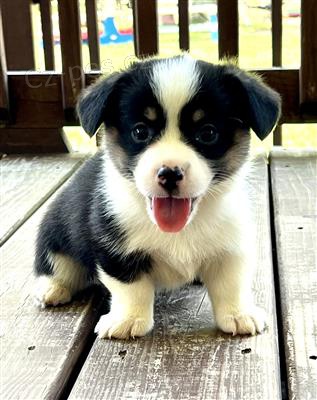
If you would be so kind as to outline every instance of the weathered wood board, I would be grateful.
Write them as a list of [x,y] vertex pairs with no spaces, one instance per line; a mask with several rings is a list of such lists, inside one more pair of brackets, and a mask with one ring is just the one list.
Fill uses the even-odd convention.
[[257,303],[267,311],[269,329],[262,334],[254,337],[233,337],[220,333],[215,327],[209,302],[204,288],[200,286],[192,286],[184,288],[177,292],[161,295],[156,303],[154,331],[144,338],[129,341],[99,340],[95,342],[71,393],[69,398],[73,400],[87,399],[193,399],[234,400],[239,399],[258,400],[281,399],[280,374],[272,267],[267,164],[263,158],[255,165],[252,183],[252,196],[254,208],[254,216],[257,226],[257,256],[256,275],[254,285]]
[[304,151],[299,153],[283,150],[271,152],[271,172],[277,251],[278,267],[280,284],[282,316],[288,383],[289,399],[317,400],[317,260],[316,256],[317,246],[317,152]]
[[[98,317],[101,300],[96,294],[87,293],[69,306],[60,307],[41,310],[35,306],[32,295],[34,288],[34,279],[32,273],[32,267],[34,255],[34,241],[38,224],[48,206],[49,200],[18,229],[6,242],[0,250],[1,267],[0,274],[0,312],[1,320],[0,343],[1,380],[0,389],[0,399],[29,400],[57,399],[63,391],[78,359],[86,345]],[[46,170],[47,177],[46,181],[47,187],[49,180],[58,182],[53,172],[58,166],[65,171],[62,160],[58,157],[55,165],[52,157],[49,162],[50,168]],[[46,167],[40,168],[40,159],[36,159],[36,163],[39,170],[45,171]],[[18,168],[15,173],[26,174]],[[39,196],[37,200],[39,204],[42,200]],[[66,166],[73,167],[67,161]],[[46,164],[45,158],[41,161]],[[57,170],[56,175],[61,176]]]
[[31,156],[27,157],[19,156],[11,156],[5,157],[0,160],[1,190],[0,195],[1,200],[0,215],[0,245],[2,245],[29,217],[55,190],[67,180],[80,165],[83,160],[83,156],[57,155],[50,156]]

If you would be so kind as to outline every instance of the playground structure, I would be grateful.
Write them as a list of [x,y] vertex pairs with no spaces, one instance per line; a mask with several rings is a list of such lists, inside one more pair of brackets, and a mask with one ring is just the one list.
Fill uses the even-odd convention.
[[[98,6],[98,27],[99,41],[100,45],[127,43],[133,41],[133,28],[131,6],[129,1],[125,0],[120,1],[110,0],[106,2],[102,1],[97,2]],[[190,0],[188,3],[188,10],[191,21],[189,28],[190,32],[209,32],[212,41],[218,41],[218,26],[217,5],[215,1],[194,1]],[[165,33],[178,32],[178,20],[177,1],[165,0],[159,1],[158,14],[158,21],[161,33]],[[239,4],[239,13],[242,23],[249,25],[251,22],[248,13],[248,8],[260,8],[264,10],[270,10],[271,7],[266,0],[256,3],[249,2],[245,0]],[[296,18],[301,15],[293,5],[294,1],[291,1],[284,13],[284,17],[292,18]],[[84,44],[88,43],[88,35],[85,21],[82,22],[81,37]],[[56,30],[54,37],[54,43],[60,43],[60,33]]]
[[124,31],[118,30],[115,24],[115,22],[114,17],[109,17],[102,21],[102,23],[104,28],[102,33],[103,34],[99,36],[100,38],[100,44],[108,44],[125,43],[133,41],[133,30],[132,28]]
[[[127,2],[119,6],[115,0],[103,3],[102,8],[100,2],[98,10],[99,22],[98,27],[99,41],[100,45],[127,43],[133,41],[133,31],[132,14]],[[210,32],[211,41],[218,41],[218,30],[217,7],[215,3],[206,4],[193,4],[190,1],[189,14],[193,16],[204,16],[202,23],[195,23],[190,25],[190,31],[199,31]],[[161,1],[159,9],[158,20],[161,33],[178,32],[178,16],[176,4],[171,1]],[[88,35],[85,21],[82,22],[81,37],[83,43],[88,43]],[[54,40],[55,44],[60,44],[60,35],[57,30],[54,34]],[[125,18],[120,17],[123,11]]]
[[[133,28],[122,30],[118,30],[116,26],[114,17],[108,17],[100,22],[103,25],[103,29],[99,29],[99,42],[104,45],[109,44],[125,43],[133,41]],[[88,44],[88,34],[87,29],[83,29],[81,33],[81,38],[84,44]],[[55,33],[54,38],[55,45],[60,43],[60,35]]]

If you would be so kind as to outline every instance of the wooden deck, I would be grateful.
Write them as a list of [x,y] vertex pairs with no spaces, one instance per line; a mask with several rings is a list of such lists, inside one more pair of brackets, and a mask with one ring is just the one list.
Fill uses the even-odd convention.
[[55,399],[179,399],[262,400],[294,399],[303,400],[317,398],[317,270],[316,266],[317,184],[317,152],[292,152],[280,149],[273,152],[268,163],[265,157],[258,157],[250,185],[254,216],[257,226],[257,262],[254,286],[257,301],[268,313],[269,329],[256,337],[233,337],[221,333],[216,329],[206,291],[201,285],[194,285],[158,297],[156,302],[154,331],[144,338],[128,341],[98,340],[93,333],[95,323],[106,308],[106,294],[96,288],[80,296],[69,306],[42,310],[36,309],[31,294],[34,283],[32,268],[36,229],[43,214],[53,198],[82,163],[83,158],[67,156],[23,157],[5,157],[0,161],[1,175],[0,241],[1,247],[1,328],[0,333],[1,355],[0,398],[16,400]]

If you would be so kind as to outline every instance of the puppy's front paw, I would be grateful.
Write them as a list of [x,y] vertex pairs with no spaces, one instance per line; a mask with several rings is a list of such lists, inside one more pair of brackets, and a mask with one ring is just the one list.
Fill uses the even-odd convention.
[[71,295],[70,291],[52,278],[47,276],[41,276],[37,281],[36,287],[34,295],[35,295],[35,299],[37,303],[41,308],[45,308],[47,306],[55,306],[67,303],[71,301]]
[[139,337],[146,335],[153,327],[153,319],[148,317],[140,316],[127,316],[123,318],[113,315],[111,313],[101,316],[101,317],[95,328],[95,333],[97,333],[100,338],[109,338],[125,339]]
[[265,314],[263,310],[256,307],[252,307],[252,309],[246,311],[244,310],[236,310],[232,312],[228,311],[222,314],[218,312],[216,320],[218,325],[221,330],[227,333],[232,333],[233,335],[242,334],[249,334],[254,335],[263,332],[266,326],[265,318]]

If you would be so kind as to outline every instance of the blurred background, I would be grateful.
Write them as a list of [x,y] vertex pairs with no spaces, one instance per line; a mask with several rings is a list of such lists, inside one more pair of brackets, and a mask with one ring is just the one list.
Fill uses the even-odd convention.
[[[135,59],[133,39],[133,20],[131,0],[98,0],[97,7],[98,30],[100,45],[100,56],[101,70],[106,74],[127,66]],[[272,64],[271,17],[271,2],[267,0],[239,0],[239,66],[248,69],[271,68]],[[217,5],[215,0],[190,0],[189,4],[190,36],[190,52],[194,57],[211,62],[218,62],[218,46]],[[282,47],[282,67],[287,68],[300,68],[300,0],[288,0],[283,2],[282,11],[283,26]],[[159,49],[159,57],[165,57],[180,54],[178,38],[178,0],[158,0]],[[286,124],[282,125],[283,147],[317,147],[317,124]],[[33,30],[36,71],[40,72],[45,70],[40,9],[38,2],[34,1],[31,9]],[[75,151],[84,151],[95,146],[95,141],[89,139],[79,127],[66,127],[65,132]],[[55,67],[56,71],[62,71],[58,10],[57,0],[51,0],[54,47]],[[87,33],[85,0],[80,0],[80,8],[83,66],[85,72],[89,72],[91,68],[87,40]],[[272,134],[265,142],[261,143],[254,138],[253,147],[269,149],[272,145]]]

